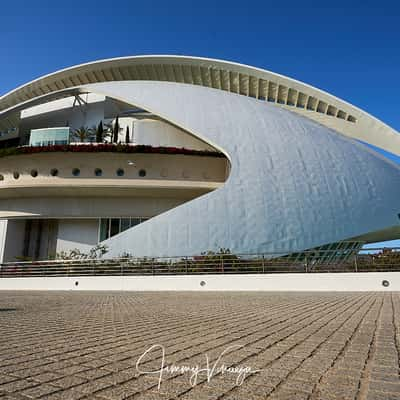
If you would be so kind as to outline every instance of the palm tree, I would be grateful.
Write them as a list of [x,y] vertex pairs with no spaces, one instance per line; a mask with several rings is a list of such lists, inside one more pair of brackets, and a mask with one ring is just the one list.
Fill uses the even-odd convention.
[[73,136],[76,140],[77,138],[79,142],[84,142],[88,140],[86,139],[90,139],[91,135],[91,130],[86,127],[82,126],[78,129],[75,129],[73,132]]

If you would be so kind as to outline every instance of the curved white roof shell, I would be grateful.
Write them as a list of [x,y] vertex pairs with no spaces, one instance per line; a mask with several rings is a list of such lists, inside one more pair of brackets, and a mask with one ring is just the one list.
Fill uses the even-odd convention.
[[231,160],[231,173],[224,185],[218,189],[157,216],[106,241],[112,257],[127,252],[137,256],[158,256],[191,255],[222,248],[229,248],[236,253],[292,252],[349,239],[399,225],[400,168],[365,146],[313,121],[277,107],[252,99],[217,90],[191,85],[166,82],[111,82],[86,86],[90,90],[148,110],[223,151]]
[[19,114],[10,112],[16,106],[52,93],[61,93],[65,89],[83,86],[94,83],[116,81],[165,81],[204,86],[255,98],[285,108],[314,120],[347,136],[361,140],[395,154],[400,155],[400,136],[398,132],[362,110],[323,91],[306,84],[272,72],[236,63],[196,57],[176,56],[134,56],[97,61],[68,68],[39,78],[0,97],[0,130],[15,126]]

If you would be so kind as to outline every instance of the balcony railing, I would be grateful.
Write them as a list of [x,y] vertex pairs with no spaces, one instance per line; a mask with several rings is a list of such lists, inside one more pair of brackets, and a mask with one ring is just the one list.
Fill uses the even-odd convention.
[[53,260],[30,262],[17,262],[0,264],[0,278],[29,277],[64,277],[87,276],[161,276],[165,275],[242,274],[298,273],[374,272],[387,272],[400,271],[400,248],[373,248],[375,249],[362,250],[357,254],[344,257],[336,251],[329,250],[319,251],[317,257],[314,251],[298,253],[294,256],[281,256],[275,253],[261,254],[244,254],[240,255],[226,254],[213,254],[189,257],[91,259],[59,260]]

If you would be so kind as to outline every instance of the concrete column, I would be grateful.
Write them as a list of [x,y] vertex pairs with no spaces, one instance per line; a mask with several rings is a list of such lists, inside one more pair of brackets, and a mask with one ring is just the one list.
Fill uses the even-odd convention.
[[0,220],[0,263],[3,263],[4,253],[6,242],[7,226],[8,220]]

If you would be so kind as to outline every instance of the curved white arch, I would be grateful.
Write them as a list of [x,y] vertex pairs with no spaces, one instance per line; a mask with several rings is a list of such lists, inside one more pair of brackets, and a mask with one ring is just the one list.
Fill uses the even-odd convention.
[[[140,80],[167,81],[210,87],[250,97],[267,100],[271,96],[272,103],[281,108],[286,108],[350,137],[358,139],[400,156],[400,136],[398,132],[362,110],[323,91],[293,79],[268,71],[236,63],[197,57],[155,55],[117,58],[88,63],[65,69],[43,76],[0,97],[0,110],[5,110],[32,99],[68,88],[99,82]],[[2,122],[0,113],[0,128]]]
[[310,120],[271,105],[266,105],[255,100],[213,89],[184,84],[152,82],[115,82],[90,85],[85,88],[145,108],[204,140],[221,148],[229,155],[232,165],[230,177],[223,187],[171,210],[106,241],[110,248],[110,257],[128,252],[136,256],[159,256],[190,255],[226,247],[237,253],[294,252],[366,234],[398,225],[400,186],[400,168],[364,146]]

